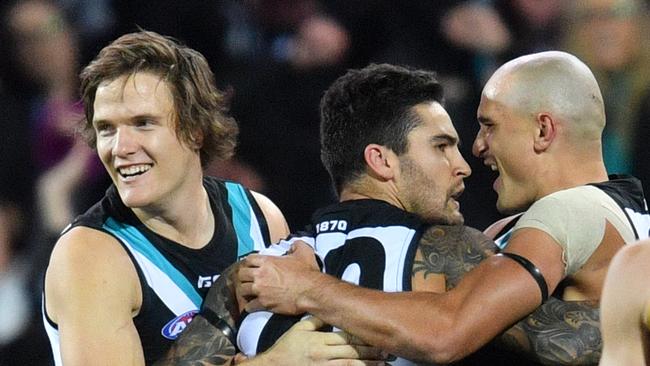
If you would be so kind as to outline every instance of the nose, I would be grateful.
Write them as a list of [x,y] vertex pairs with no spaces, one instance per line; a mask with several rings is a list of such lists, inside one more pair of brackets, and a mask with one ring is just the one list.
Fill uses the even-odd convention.
[[456,174],[457,175],[463,178],[469,177],[471,175],[472,171],[469,165],[466,161],[458,149],[457,151],[457,156],[455,160],[455,164],[456,168],[455,170]]
[[479,129],[479,130],[475,139],[472,146],[472,151],[473,155],[480,159],[487,149],[487,145],[486,143],[484,130],[483,128]]
[[136,133],[132,131],[127,127],[123,127],[117,129],[115,136],[113,145],[112,152],[114,156],[123,157],[130,155],[136,152],[138,147],[137,140],[134,135]]

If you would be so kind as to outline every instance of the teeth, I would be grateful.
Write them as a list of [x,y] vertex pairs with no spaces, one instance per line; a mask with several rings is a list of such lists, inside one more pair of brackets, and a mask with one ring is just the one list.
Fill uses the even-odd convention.
[[498,169],[496,165],[495,164],[491,164],[490,167],[492,171],[497,171]]
[[130,166],[125,168],[120,168],[119,171],[120,175],[125,176],[129,176],[141,174],[149,170],[150,169],[150,165],[143,164],[141,165]]

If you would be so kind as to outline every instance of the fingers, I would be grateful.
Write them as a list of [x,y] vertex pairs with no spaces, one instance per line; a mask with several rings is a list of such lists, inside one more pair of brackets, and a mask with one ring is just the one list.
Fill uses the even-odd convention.
[[320,351],[327,353],[319,356],[325,359],[353,359],[362,360],[385,361],[387,355],[377,348],[369,346],[343,345],[337,345],[335,346],[329,346]]
[[387,362],[383,360],[357,360],[353,359],[349,360],[341,359],[343,360],[333,360],[329,361],[326,365],[331,366],[389,366],[393,364]]
[[252,282],[242,282],[240,283],[239,283],[236,290],[238,295],[245,298],[255,297],[257,294],[255,292],[253,287],[254,283]]
[[258,254],[250,254],[241,261],[241,265],[240,270],[247,267],[259,267],[267,256],[262,255]]
[[266,309],[260,302],[257,298],[254,298],[249,301],[246,304],[244,308],[246,312],[250,313],[260,311],[266,310]]
[[[327,324],[318,318],[311,316],[299,322],[292,326],[292,329],[300,330],[313,331],[317,330],[321,328]],[[338,343],[332,343],[335,344],[340,344]]]

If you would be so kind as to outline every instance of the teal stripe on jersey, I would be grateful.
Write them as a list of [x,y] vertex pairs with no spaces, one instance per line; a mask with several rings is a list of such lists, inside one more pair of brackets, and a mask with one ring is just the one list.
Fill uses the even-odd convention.
[[508,232],[495,240],[495,244],[502,250],[504,250],[507,245],[509,240],[512,235],[513,232],[511,228]]
[[197,309],[202,305],[202,298],[184,275],[183,275],[161,254],[149,240],[134,226],[118,222],[112,218],[108,218],[103,226],[107,230],[120,238],[141,254],[167,275],[176,286],[195,304]]
[[225,182],[225,185],[228,191],[228,202],[232,209],[232,221],[236,234],[238,242],[238,257],[248,254],[254,250],[254,243],[251,234],[251,214],[250,203],[243,187],[238,184],[230,182]]

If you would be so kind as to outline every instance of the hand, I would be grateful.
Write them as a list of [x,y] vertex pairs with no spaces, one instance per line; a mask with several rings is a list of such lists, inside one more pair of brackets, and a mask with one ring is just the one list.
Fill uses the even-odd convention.
[[512,41],[512,35],[496,10],[490,5],[470,3],[464,3],[453,8],[446,14],[441,23],[442,30],[448,39],[455,45],[466,48],[470,50],[492,54],[502,52],[508,48]]
[[305,312],[299,305],[300,296],[306,292],[317,287],[318,278],[325,275],[320,272],[311,247],[301,242],[296,242],[285,256],[278,257],[253,254],[243,260],[238,271],[237,296],[246,300],[245,311],[252,312],[266,309],[277,313],[295,315],[301,314]]
[[358,342],[355,338],[344,332],[318,332],[317,330],[325,325],[323,321],[313,316],[294,325],[266,352],[254,359],[262,364],[279,365],[325,365],[330,366],[385,365],[386,354],[378,349]]

